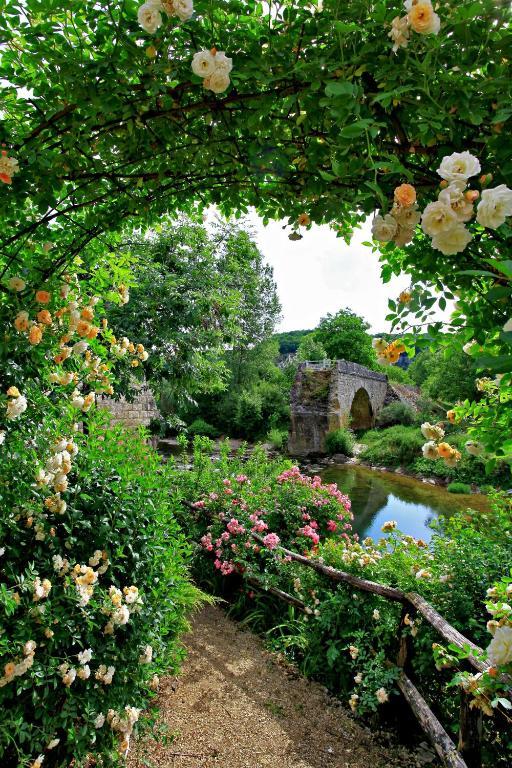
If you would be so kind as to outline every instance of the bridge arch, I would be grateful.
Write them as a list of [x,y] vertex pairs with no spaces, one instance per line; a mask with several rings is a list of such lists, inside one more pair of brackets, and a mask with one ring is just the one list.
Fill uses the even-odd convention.
[[374,414],[370,397],[367,391],[364,387],[359,387],[356,391],[352,400],[349,417],[349,426],[355,430],[369,429],[373,427],[375,422]]

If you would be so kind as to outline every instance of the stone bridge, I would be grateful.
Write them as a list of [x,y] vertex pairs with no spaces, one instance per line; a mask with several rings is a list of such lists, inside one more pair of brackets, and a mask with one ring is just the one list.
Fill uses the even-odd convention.
[[288,448],[291,454],[299,456],[325,453],[325,438],[326,434],[342,426],[350,427],[355,430],[372,428],[375,424],[375,418],[385,402],[388,391],[388,383],[387,376],[370,370],[360,365],[342,360],[336,361],[306,362],[299,365],[291,395],[291,425]]

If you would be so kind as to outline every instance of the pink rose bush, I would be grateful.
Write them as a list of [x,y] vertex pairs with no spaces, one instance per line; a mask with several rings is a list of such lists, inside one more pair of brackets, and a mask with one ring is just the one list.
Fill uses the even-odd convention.
[[195,518],[195,538],[214,569],[224,576],[235,574],[257,574],[261,571],[268,571],[275,559],[284,560],[279,548],[283,547],[307,554],[313,554],[320,543],[329,538],[345,541],[354,541],[358,538],[351,534],[351,521],[350,500],[333,484],[324,484],[318,476],[310,477],[302,473],[299,468],[280,461],[269,462],[262,453],[256,452],[244,465],[245,472],[240,472],[238,462],[221,459],[219,464],[200,456],[202,489],[200,493],[186,500]]

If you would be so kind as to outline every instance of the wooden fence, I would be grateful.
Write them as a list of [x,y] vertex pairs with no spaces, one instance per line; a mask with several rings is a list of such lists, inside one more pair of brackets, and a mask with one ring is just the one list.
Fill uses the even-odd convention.
[[[453,627],[419,594],[390,587],[341,571],[282,547],[278,551],[296,562],[321,574],[338,583],[345,583],[356,589],[378,595],[386,599],[402,604],[402,611],[398,634],[398,651],[396,664],[401,670],[397,683],[402,694],[443,763],[450,768],[481,768],[482,713],[480,709],[470,707],[471,697],[462,690],[460,696],[459,734],[457,747],[408,676],[412,647],[410,634],[405,634],[406,618],[421,614],[443,639],[459,648],[473,650],[475,655],[469,655],[468,663],[481,673],[491,666],[477,657],[482,654],[482,650]],[[248,579],[251,584],[302,610],[306,610],[306,604],[297,598],[276,588],[263,586],[257,579]],[[262,537],[252,533],[253,538],[262,544]]]

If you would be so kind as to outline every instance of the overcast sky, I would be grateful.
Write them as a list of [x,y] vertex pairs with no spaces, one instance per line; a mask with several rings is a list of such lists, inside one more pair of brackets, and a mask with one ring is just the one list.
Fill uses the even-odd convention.
[[257,242],[268,263],[272,265],[282,307],[282,319],[278,330],[312,329],[317,325],[321,317],[347,307],[367,320],[373,332],[389,331],[389,324],[384,318],[388,312],[387,305],[388,298],[395,298],[410,283],[406,275],[394,279],[385,285],[381,284],[378,257],[361,243],[370,240],[370,222],[354,234],[351,245],[347,246],[328,226],[313,226],[311,230],[302,230],[303,239],[299,241],[289,241],[290,228],[282,230],[282,223],[272,222],[265,227],[255,213],[248,219],[255,231]]

